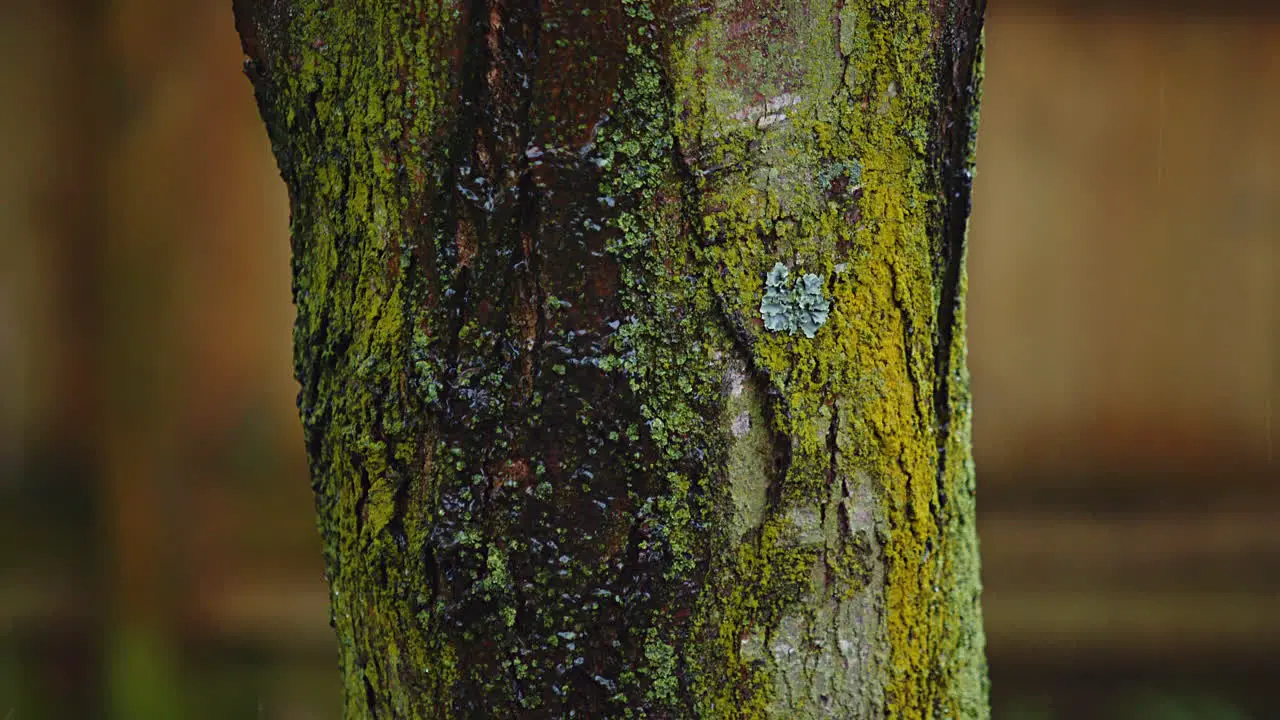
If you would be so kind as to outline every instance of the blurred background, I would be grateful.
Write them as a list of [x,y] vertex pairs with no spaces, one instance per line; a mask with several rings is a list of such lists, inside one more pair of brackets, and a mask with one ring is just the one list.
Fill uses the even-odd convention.
[[[1258,3],[993,1],[988,20],[986,83],[970,250],[970,345],[987,625],[995,718],[1280,719],[1280,482],[1276,455],[1280,365],[1280,11]],[[5,0],[0,5],[0,710],[2,720],[69,718],[204,718],[337,719],[338,679],[291,374],[287,201],[246,81],[228,0]]]

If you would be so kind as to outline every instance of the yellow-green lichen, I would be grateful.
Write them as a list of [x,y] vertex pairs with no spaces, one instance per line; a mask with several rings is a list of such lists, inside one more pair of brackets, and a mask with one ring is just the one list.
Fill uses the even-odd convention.
[[[952,572],[941,550],[949,520],[939,513],[936,435],[932,405],[934,340],[939,330],[933,252],[940,198],[927,140],[937,112],[933,13],[929,3],[866,1],[814,6],[785,3],[739,21],[769,26],[767,49],[724,35],[724,28],[738,19],[729,5],[686,38],[675,60],[677,96],[684,110],[678,133],[700,191],[701,227],[719,272],[711,276],[715,294],[778,399],[773,428],[791,445],[777,513],[821,499],[835,476],[865,473],[873,477],[889,536],[884,544],[887,663],[882,670],[887,714],[897,717],[926,717],[943,707],[946,714],[969,702],[939,677],[944,650],[959,618],[972,616],[972,608],[955,608],[939,592],[939,580]],[[811,339],[763,332],[757,319],[766,271],[780,259],[828,280],[832,303],[829,322]],[[870,539],[863,533],[831,547],[826,560],[840,597],[851,598],[866,581]],[[837,400],[851,415],[845,454],[829,450],[830,409]]]

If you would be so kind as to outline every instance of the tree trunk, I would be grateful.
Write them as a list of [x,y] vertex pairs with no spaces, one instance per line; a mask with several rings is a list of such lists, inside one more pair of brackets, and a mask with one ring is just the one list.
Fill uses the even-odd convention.
[[657,718],[979,718],[987,715],[964,335],[964,248],[980,70],[983,0],[816,0],[668,2],[235,0],[247,66],[292,203],[296,376],[340,652],[346,718],[652,717]]

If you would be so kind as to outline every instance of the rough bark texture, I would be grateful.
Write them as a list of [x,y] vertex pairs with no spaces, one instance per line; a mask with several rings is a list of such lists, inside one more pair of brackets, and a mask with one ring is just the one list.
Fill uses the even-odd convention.
[[[983,0],[815,0],[581,3],[527,0],[236,0],[236,16],[254,86],[292,202],[296,370],[343,673],[346,717],[977,718],[987,716],[964,340],[964,250],[980,67]],[[765,329],[760,310],[766,274],[778,262],[818,277],[832,310],[813,338]]]

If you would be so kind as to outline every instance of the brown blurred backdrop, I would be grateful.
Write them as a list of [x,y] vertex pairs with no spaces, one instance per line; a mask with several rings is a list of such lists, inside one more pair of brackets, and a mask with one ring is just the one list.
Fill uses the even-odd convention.
[[[991,7],[977,188],[970,247],[970,343],[988,630],[996,718],[1280,718],[1272,681],[1280,667],[1280,475],[1276,457],[1280,364],[1280,11],[1211,2],[1150,5],[1023,0]],[[338,679],[291,375],[287,203],[241,64],[228,0],[0,1],[0,679],[0,718],[337,718]]]

